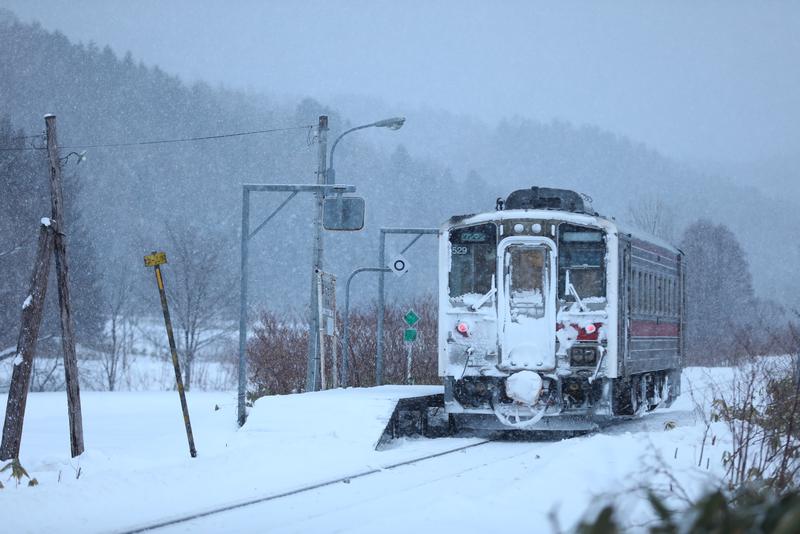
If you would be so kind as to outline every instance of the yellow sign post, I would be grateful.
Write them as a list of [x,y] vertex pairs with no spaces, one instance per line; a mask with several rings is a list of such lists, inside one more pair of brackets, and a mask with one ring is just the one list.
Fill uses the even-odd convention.
[[176,346],[168,306],[160,265],[168,263],[165,252],[154,252],[144,257],[144,262],[146,267],[154,267],[155,274],[162,307],[175,374],[177,389],[179,394],[190,451],[191,457],[196,457],[197,453],[195,447],[188,409]]

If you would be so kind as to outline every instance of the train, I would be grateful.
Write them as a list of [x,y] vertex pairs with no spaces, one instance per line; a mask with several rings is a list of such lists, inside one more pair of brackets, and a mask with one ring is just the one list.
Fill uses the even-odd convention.
[[572,430],[596,426],[598,421],[638,414],[672,402],[680,393],[682,364],[685,352],[685,261],[683,253],[672,244],[595,213],[587,196],[565,189],[532,186],[497,200],[495,211],[452,217],[439,228],[438,372],[444,383],[444,409],[451,422],[461,428],[536,430]]

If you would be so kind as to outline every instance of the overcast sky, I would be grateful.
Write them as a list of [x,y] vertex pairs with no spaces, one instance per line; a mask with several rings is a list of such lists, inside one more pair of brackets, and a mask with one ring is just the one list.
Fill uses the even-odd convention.
[[322,100],[341,95],[363,95],[401,106],[428,106],[476,116],[492,123],[504,116],[520,115],[543,119],[559,117],[578,123],[591,123],[645,142],[670,155],[690,159],[730,161],[800,155],[800,2],[554,2],[547,6],[533,2],[406,1],[236,2],[212,1],[0,0],[24,21],[39,20],[47,29],[58,29],[74,40],[110,45],[119,53],[131,50],[136,57],[189,80],[200,80],[281,95],[311,96]]

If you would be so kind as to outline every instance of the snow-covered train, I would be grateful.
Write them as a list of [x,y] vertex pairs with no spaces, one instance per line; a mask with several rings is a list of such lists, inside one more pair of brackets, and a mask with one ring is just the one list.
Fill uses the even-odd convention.
[[575,429],[594,425],[599,418],[628,415],[672,401],[679,394],[685,335],[684,260],[681,251],[658,238],[622,227],[617,221],[595,214],[581,195],[569,190],[533,187],[511,193],[505,201],[498,199],[495,212],[452,217],[439,231],[439,373],[445,384],[445,409],[457,426],[474,428]]

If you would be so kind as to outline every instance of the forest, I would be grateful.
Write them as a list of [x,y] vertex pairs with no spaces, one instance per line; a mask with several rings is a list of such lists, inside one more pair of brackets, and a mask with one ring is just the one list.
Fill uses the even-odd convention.
[[[157,296],[140,258],[150,250],[166,249],[172,258],[166,274],[175,281],[172,291],[183,334],[177,337],[184,360],[190,362],[232,331],[236,321],[241,183],[309,183],[315,179],[316,150],[313,126],[321,113],[330,116],[330,139],[358,122],[309,97],[292,104],[266,96],[198,83],[190,85],[156,67],[92,43],[72,43],[62,34],[19,22],[11,12],[0,11],[0,184],[3,194],[0,200],[0,349],[13,346],[33,254],[37,223],[49,203],[41,132],[44,112],[57,113],[66,181],[70,250],[79,341],[92,355],[118,352],[118,326],[158,312]],[[740,342],[725,333],[737,325],[753,324],[755,308],[762,324],[777,325],[791,317],[798,281],[790,269],[800,253],[797,247],[786,247],[790,199],[776,200],[742,188],[722,176],[707,176],[632,140],[594,127],[511,117],[491,126],[442,112],[426,115],[412,112],[405,127],[414,129],[413,143],[392,143],[390,131],[377,143],[353,135],[337,151],[337,181],[354,185],[368,207],[364,232],[326,234],[325,268],[343,280],[353,269],[377,263],[378,228],[396,226],[437,227],[451,215],[489,210],[513,189],[538,185],[573,188],[592,197],[596,209],[674,242],[686,251],[689,268],[689,351],[699,361],[718,361]],[[298,197],[252,243],[252,315],[276,314],[288,328],[307,313],[307,267],[310,261],[310,199]],[[408,252],[412,271],[388,285],[388,299],[397,306],[435,293],[435,242],[425,237]],[[375,277],[361,279],[353,301],[364,310],[375,304]],[[136,143],[276,129],[262,134],[189,142],[149,144]],[[283,199],[277,195],[266,195],[254,201],[253,213],[264,216]],[[49,304],[44,337],[56,335],[55,303]],[[406,246],[399,240],[388,244],[391,252]],[[770,229],[755,222],[770,214]],[[233,351],[216,347],[215,357]]]

